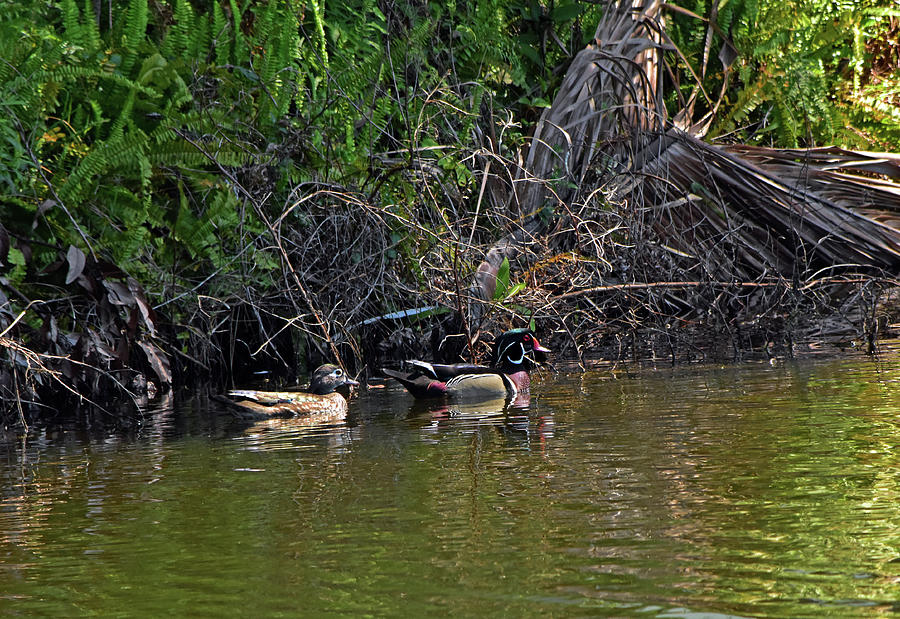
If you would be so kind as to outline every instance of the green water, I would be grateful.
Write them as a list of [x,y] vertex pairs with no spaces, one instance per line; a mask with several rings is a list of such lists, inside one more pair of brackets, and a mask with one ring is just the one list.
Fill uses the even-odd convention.
[[309,428],[298,424],[238,425],[202,397],[151,414],[133,434],[40,430],[0,450],[0,613],[23,616],[463,616],[814,617],[897,616],[900,604],[900,355],[890,354],[878,359],[844,359],[770,365],[545,373],[537,377],[530,407],[523,411],[446,410],[415,406],[404,392],[395,389],[363,391],[345,424]]

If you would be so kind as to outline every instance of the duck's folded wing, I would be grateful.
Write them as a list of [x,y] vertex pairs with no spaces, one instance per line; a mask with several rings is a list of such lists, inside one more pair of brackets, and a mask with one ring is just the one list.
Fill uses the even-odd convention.
[[307,395],[301,392],[279,392],[252,390],[232,390],[228,392],[228,396],[241,400],[250,400],[265,405],[272,405],[282,403],[286,403],[295,401],[297,397]]
[[515,387],[510,379],[501,373],[493,372],[489,373],[465,374],[458,376],[447,381],[447,392],[456,397],[475,398],[496,397],[500,394],[506,393],[511,396],[515,395],[516,391]]
[[448,364],[438,364],[416,360],[408,360],[406,363],[428,377],[442,381],[447,381],[453,378],[461,375],[480,374],[491,372],[491,368],[481,365],[464,363]]
[[327,413],[345,414],[348,408],[346,401],[340,394],[334,393],[323,396],[314,394],[298,392],[276,392],[249,390],[233,390],[228,392],[228,396],[233,399],[227,400],[233,411],[237,411],[243,417],[254,418],[289,417],[315,415]]

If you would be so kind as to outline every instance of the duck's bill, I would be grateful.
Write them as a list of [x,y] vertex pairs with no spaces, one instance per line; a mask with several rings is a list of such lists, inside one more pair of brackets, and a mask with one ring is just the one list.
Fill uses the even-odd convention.
[[536,338],[534,338],[534,342],[533,351],[546,354],[551,352],[551,350],[547,348],[542,346]]

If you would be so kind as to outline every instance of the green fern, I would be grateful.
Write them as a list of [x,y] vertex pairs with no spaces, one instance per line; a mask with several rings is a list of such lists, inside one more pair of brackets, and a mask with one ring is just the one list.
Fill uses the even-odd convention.
[[318,68],[319,77],[324,78],[328,69],[329,63],[325,33],[325,24],[323,0],[310,0],[314,27],[313,42],[316,53],[316,58],[317,64],[311,66]]
[[170,133],[152,147],[147,156],[150,163],[156,166],[182,166],[200,168],[210,165],[210,156],[223,165],[228,166],[240,166],[246,159],[246,153],[233,144],[225,144],[206,141],[201,141],[196,146],[189,143],[174,133]]
[[210,35],[211,19],[207,16],[197,14],[188,0],[176,0],[172,25],[166,33],[160,46],[160,53],[169,60],[174,60],[178,58],[207,60],[213,47]]
[[185,193],[181,190],[178,210],[172,232],[176,240],[191,254],[191,258],[195,260],[201,258],[208,257],[216,245],[216,236],[213,222],[208,219],[200,219],[193,212],[191,205]]
[[122,35],[122,44],[126,49],[136,50],[145,42],[148,22],[148,11],[147,0],[130,0],[126,13],[126,17]]
[[190,103],[193,97],[186,83],[179,73],[175,64],[166,61],[162,54],[154,53],[147,57],[142,64],[137,80],[142,85],[161,95],[154,97],[141,97],[135,107],[146,113],[151,112],[158,112],[165,116],[170,116]]
[[233,32],[230,24],[219,2],[213,4],[212,30],[211,34],[213,39],[215,52],[215,60],[218,65],[226,65],[231,64],[232,58],[232,36]]
[[58,192],[59,197],[65,202],[82,202],[93,188],[99,177],[110,170],[135,170],[139,168],[138,159],[143,156],[143,148],[146,142],[146,136],[138,131],[131,134],[115,136],[95,147],[85,156],[66,179],[59,187]]
[[81,19],[81,13],[75,1],[76,0],[63,0],[60,4],[60,8],[62,16],[63,36],[73,44],[80,45],[84,43],[84,38],[83,27]]
[[274,1],[265,5],[265,10],[257,14],[256,25],[253,41],[254,45],[267,51],[257,63],[257,71],[260,79],[267,87],[270,97],[262,98],[260,104],[262,117],[274,120],[284,115],[296,95],[300,68],[297,64],[299,57],[300,38],[295,10],[291,2]]
[[231,35],[233,42],[232,55],[233,63],[245,67],[250,66],[251,59],[250,52],[250,47],[245,39],[241,26],[243,19],[243,13],[238,5],[237,0],[228,0],[229,6],[231,10]]
[[149,243],[151,232],[147,226],[148,220],[152,218],[154,210],[148,202],[127,188],[119,186],[110,186],[105,192],[105,211],[103,215],[104,221],[111,225],[106,226],[101,237],[101,245],[111,253],[117,264],[130,264],[140,258]]

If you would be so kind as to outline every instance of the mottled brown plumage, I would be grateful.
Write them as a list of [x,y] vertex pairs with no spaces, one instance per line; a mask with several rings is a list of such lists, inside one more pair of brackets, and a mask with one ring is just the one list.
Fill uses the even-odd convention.
[[310,392],[242,390],[233,390],[228,392],[229,400],[225,400],[235,414],[242,418],[251,419],[261,419],[325,415],[330,419],[343,418],[349,410],[346,398],[336,390],[345,387],[358,386],[358,382],[348,378],[341,368],[334,365],[326,364],[318,368],[313,374],[310,385]]

